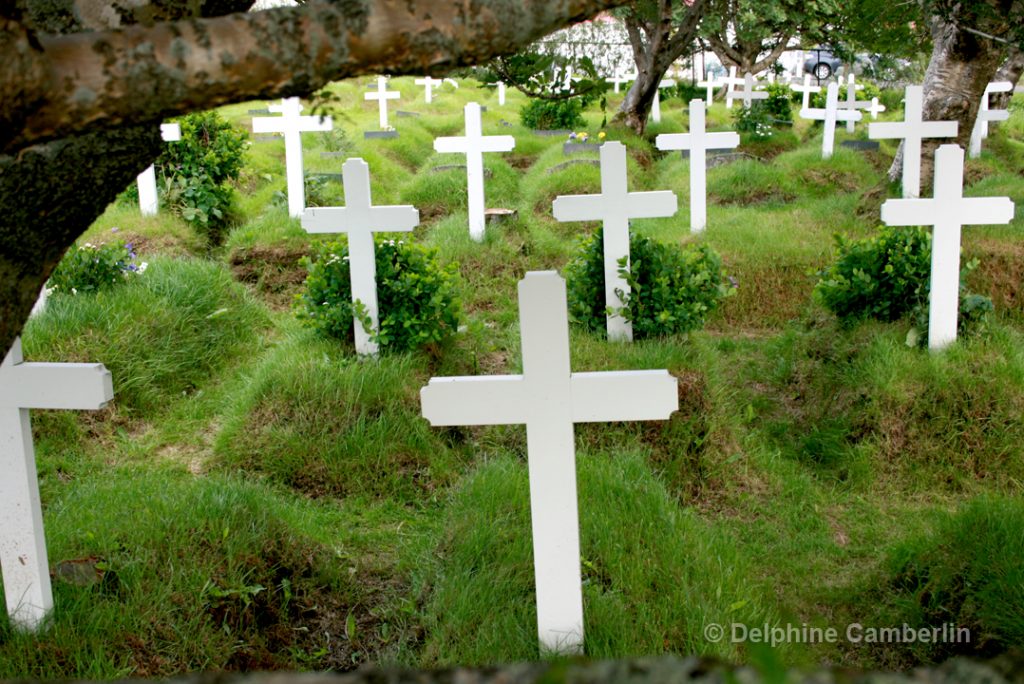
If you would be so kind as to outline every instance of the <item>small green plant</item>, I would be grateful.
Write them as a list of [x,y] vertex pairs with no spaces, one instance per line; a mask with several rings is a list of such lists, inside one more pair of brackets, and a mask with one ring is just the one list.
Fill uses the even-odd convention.
[[[857,88],[856,95],[856,101],[869,101],[875,97],[880,97],[882,93],[880,89],[874,84],[865,82],[856,83]],[[827,89],[823,86],[820,92],[812,94],[809,101],[812,108],[822,108],[826,107]],[[847,100],[847,84],[840,84],[838,95],[838,99],[841,103]]]
[[354,146],[352,142],[340,126],[329,131],[324,131],[319,134],[320,142],[325,151],[329,152],[346,154],[351,152]]
[[678,81],[674,87],[666,89],[665,95],[665,99],[676,97],[687,103],[695,99],[704,99],[706,93],[706,89],[685,81]]
[[767,85],[765,89],[768,95],[764,102],[764,106],[767,110],[769,115],[773,120],[772,123],[792,123],[792,110],[791,89],[786,85],[779,83],[773,83]]
[[[456,333],[459,321],[459,303],[456,294],[456,265],[440,266],[433,250],[401,240],[381,240],[376,242],[376,267],[380,330],[371,338],[383,349],[402,351],[443,343]],[[348,249],[346,241],[321,244],[313,258],[305,258],[302,262],[308,272],[305,291],[297,296],[297,315],[303,324],[331,337],[348,341],[353,339],[353,318],[358,318],[366,331],[370,329],[370,320],[362,301],[353,306],[351,291]]]
[[772,123],[773,118],[767,106],[759,102],[755,102],[749,107],[740,107],[733,115],[735,130],[747,138],[755,140],[766,140],[772,137],[774,130]]
[[230,183],[239,177],[247,144],[247,134],[234,128],[215,111],[188,114],[180,120],[181,141],[167,145],[156,164],[162,179],[166,203],[212,245],[221,244],[227,229],[232,193]]
[[535,130],[542,130],[573,129],[586,127],[586,123],[582,116],[583,102],[578,98],[556,100],[532,99],[520,110],[520,119],[523,126]]
[[[630,239],[631,264],[628,270],[624,259],[619,265],[619,272],[630,286],[630,293],[623,297],[622,315],[633,324],[634,335],[637,339],[688,332],[702,327],[706,319],[717,307],[721,300],[734,292],[736,283],[723,273],[719,256],[706,245],[679,249],[633,233]],[[604,330],[607,311],[604,290],[603,241],[602,230],[598,230],[594,235],[583,240],[578,255],[566,268],[569,308],[571,319],[592,331]]]
[[71,294],[94,292],[122,283],[131,275],[143,273],[148,265],[144,262],[139,264],[135,263],[136,256],[132,244],[119,242],[97,245],[87,242],[79,246],[72,246],[53,272],[48,282],[48,292]]

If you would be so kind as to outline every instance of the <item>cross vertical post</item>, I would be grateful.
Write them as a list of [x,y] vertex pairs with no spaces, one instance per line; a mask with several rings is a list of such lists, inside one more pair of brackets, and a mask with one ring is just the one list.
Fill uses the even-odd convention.
[[801,109],[810,109],[810,102],[809,98],[811,93],[816,93],[821,91],[821,87],[816,85],[812,86],[810,83],[811,74],[805,74],[802,86],[794,83],[789,84],[790,88],[795,91],[802,94],[802,105]]
[[675,86],[675,81],[670,79],[666,79],[660,82],[654,94],[654,98],[652,103],[651,114],[652,121],[659,124],[661,120],[660,103],[660,89],[663,88]]
[[755,80],[752,74],[748,72],[745,75],[743,80],[744,88],[740,93],[743,101],[744,107],[749,109],[752,105],[752,101],[756,99],[767,99],[769,95],[765,92],[755,90]]
[[[428,75],[426,77],[414,80],[414,84],[424,86],[425,90],[425,102],[428,104],[432,103],[432,89],[441,85],[444,81],[437,79],[435,79]],[[384,128],[387,126],[382,126],[380,127]]]
[[830,159],[834,151],[835,130],[837,121],[850,119],[859,120],[863,117],[860,111],[852,110],[839,110],[838,91],[838,84],[833,82],[828,85],[827,92],[826,105],[825,109],[810,108],[800,110],[800,116],[806,119],[823,120],[824,124],[822,151],[823,159]]
[[[150,164],[137,178],[140,210],[143,216],[152,216],[158,214],[158,196],[154,165]],[[176,123],[160,124],[162,140],[166,142],[180,141],[181,136],[180,125]]]
[[706,105],[709,109],[712,106],[715,89],[721,85],[712,75],[703,81],[698,81],[698,87],[706,88]]

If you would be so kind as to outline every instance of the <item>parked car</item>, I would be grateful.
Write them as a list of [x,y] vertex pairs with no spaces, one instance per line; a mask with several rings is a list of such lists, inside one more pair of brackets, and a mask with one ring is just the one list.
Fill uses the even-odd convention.
[[829,48],[814,48],[807,51],[807,57],[804,64],[804,72],[812,75],[820,81],[827,80],[838,70],[842,63],[841,59],[833,54]]

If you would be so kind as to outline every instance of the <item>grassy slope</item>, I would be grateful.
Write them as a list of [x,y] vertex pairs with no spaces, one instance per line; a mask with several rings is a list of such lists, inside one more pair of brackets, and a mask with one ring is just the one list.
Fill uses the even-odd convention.
[[[432,375],[516,372],[519,365],[515,282],[528,270],[562,268],[578,237],[596,226],[553,221],[549,204],[557,194],[597,191],[600,173],[589,163],[565,164],[559,140],[535,136],[518,125],[518,92],[500,109],[493,93],[447,86],[426,106],[419,88],[402,78],[400,108],[422,116],[393,119],[399,139],[364,142],[361,131],[376,128],[376,106],[362,101],[363,83],[336,84],[338,135],[304,138],[308,173],[339,173],[340,161],[319,153],[340,150],[369,161],[375,203],[415,203],[423,220],[415,235],[461,266],[466,329],[447,352],[357,362],[349,351],[300,331],[288,311],[310,240],[274,196],[284,188],[283,143],[255,142],[238,188],[239,224],[223,248],[210,254],[172,215],[142,219],[133,208],[112,206],[86,235],[93,241],[128,236],[154,264],[144,280],[94,302],[58,301],[25,332],[30,359],[103,361],[115,372],[115,407],[97,415],[37,412],[34,419],[51,562],[100,557],[113,578],[85,588],[59,581],[53,626],[37,639],[12,632],[0,616],[0,676],[100,677],[170,674],[192,669],[349,667],[369,658],[430,665],[536,657],[523,430],[519,427],[431,429],[418,416],[417,389]],[[906,323],[842,329],[812,301],[813,271],[829,260],[834,232],[868,235],[875,225],[890,147],[870,157],[840,148],[831,163],[819,160],[820,133],[797,121],[789,147],[769,164],[741,162],[709,171],[709,229],[702,238],[688,232],[688,167],[677,155],[660,156],[647,140],[612,133],[629,145],[632,188],[676,190],[681,210],[674,218],[636,221],[635,229],[667,243],[708,242],[741,285],[703,333],[622,347],[573,331],[574,369],[669,368],[681,381],[681,410],[665,423],[592,425],[577,427],[588,652],[596,656],[698,651],[744,660],[761,656],[741,646],[709,643],[701,634],[706,621],[828,625],[922,617],[901,607],[897,589],[881,595],[866,588],[904,576],[916,552],[921,567],[943,568],[943,538],[965,536],[950,512],[981,495],[998,498],[1020,493],[1024,359],[1022,355],[1020,217],[1009,227],[967,228],[964,253],[984,259],[970,285],[993,295],[998,311],[987,335],[935,358],[903,346]],[[462,103],[486,103],[485,132],[515,135],[516,151],[486,156],[488,205],[517,209],[519,220],[490,230],[483,246],[467,238],[463,177],[434,167],[462,161],[431,151],[432,136],[459,133]],[[984,159],[968,165],[969,195],[1003,193],[1023,202],[1024,117],[1018,113],[990,139]],[[780,653],[786,662],[903,666],[944,654],[919,650],[800,644]],[[681,103],[671,100],[649,135],[686,130]],[[311,201],[335,203],[344,197],[338,182],[311,185]],[[973,555],[999,547],[1009,532],[981,536]],[[247,129],[249,104],[223,108],[228,119]],[[728,113],[718,104],[709,113],[710,127],[728,127]],[[586,112],[592,135],[603,115]],[[967,521],[989,518],[972,508]]]

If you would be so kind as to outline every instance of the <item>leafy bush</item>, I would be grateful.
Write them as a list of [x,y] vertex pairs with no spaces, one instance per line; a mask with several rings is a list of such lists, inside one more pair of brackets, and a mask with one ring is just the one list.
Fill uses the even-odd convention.
[[676,97],[687,103],[695,99],[704,99],[706,95],[706,89],[685,81],[678,81],[673,88],[667,88],[664,92],[663,98],[666,99]]
[[[381,240],[376,242],[376,270],[380,331],[371,337],[383,349],[402,351],[444,342],[456,333],[459,321],[459,305],[456,293],[456,265],[440,267],[433,250],[400,240]],[[307,269],[306,291],[297,296],[297,315],[305,325],[334,338],[349,341],[353,340],[353,317],[358,318],[367,331],[370,326],[369,315],[361,302],[354,306],[352,300],[348,249],[346,241],[321,244],[312,259],[306,257],[302,263]]]
[[905,93],[904,89],[889,88],[881,90],[879,96],[879,102],[885,107],[887,112],[891,114],[898,113],[903,110]]
[[129,274],[142,273],[147,267],[147,263],[135,264],[136,254],[131,243],[126,244],[117,242],[97,246],[87,242],[79,246],[72,246],[52,274],[48,282],[48,288],[51,292],[75,294],[98,291],[125,281]]
[[765,140],[770,138],[774,131],[772,122],[773,118],[768,108],[760,102],[753,102],[750,107],[740,107],[733,113],[734,127],[736,131],[754,140]]
[[163,180],[166,203],[212,245],[221,244],[227,229],[232,192],[229,183],[238,178],[243,162],[247,136],[245,132],[236,130],[215,111],[188,114],[181,121],[181,141],[167,145],[156,164]]
[[766,91],[769,97],[764,102],[764,106],[771,118],[775,120],[771,123],[792,123],[791,95],[792,91],[788,86],[780,83],[767,84]]
[[532,99],[520,110],[520,119],[523,126],[535,130],[575,129],[585,127],[586,123],[581,114],[583,107],[581,100],[577,98],[554,100]]
[[[909,313],[913,314],[917,328],[908,339],[924,339],[920,332],[927,330],[931,261],[931,235],[926,229],[919,227],[883,227],[877,236],[863,240],[850,241],[836,235],[836,262],[817,273],[819,280],[814,291],[825,306],[842,320],[850,322],[865,318],[894,321]],[[977,266],[977,259],[963,263],[961,270],[960,316],[959,325],[964,332],[975,328],[993,308],[990,298],[967,292],[964,284],[966,275]]]
[[[874,97],[881,97],[881,92],[879,88],[871,83],[861,82],[855,84],[858,86],[863,86],[863,89],[858,88],[856,94],[856,101],[869,101]],[[810,107],[815,108],[823,108],[826,106],[827,90],[823,85],[821,92],[811,94],[810,99]],[[844,102],[847,97],[847,86],[844,82],[839,88],[838,98],[839,102]]]
[[[633,233],[630,238],[631,265],[627,272],[624,261],[620,263],[619,273],[624,276],[632,291],[624,298],[622,315],[633,324],[634,337],[638,339],[687,332],[701,328],[708,315],[716,309],[721,299],[731,294],[735,288],[723,273],[719,256],[705,245],[680,249]],[[607,310],[605,303],[603,252],[603,232],[599,229],[594,235],[584,240],[578,253],[566,270],[570,318],[592,331],[605,330]]]

